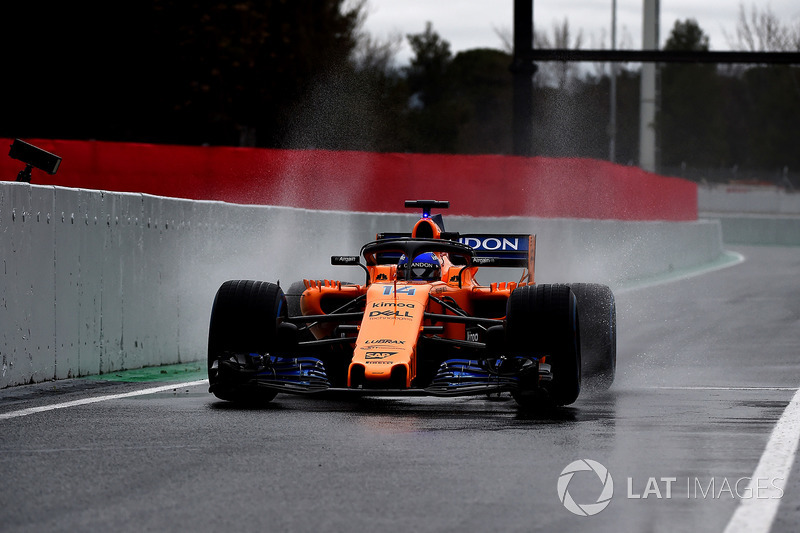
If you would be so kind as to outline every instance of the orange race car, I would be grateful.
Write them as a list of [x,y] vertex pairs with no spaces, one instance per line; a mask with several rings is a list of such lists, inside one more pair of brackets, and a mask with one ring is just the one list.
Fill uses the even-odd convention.
[[[279,285],[263,281],[242,280],[226,281],[218,290],[211,313],[208,355],[210,391],[222,400],[254,404],[271,401],[277,393],[314,394],[334,390],[370,395],[416,395],[457,396],[509,392],[522,407],[571,405],[579,395],[582,379],[608,388],[613,380],[616,362],[616,325],[614,296],[607,286],[595,284],[534,284],[535,235],[446,233],[441,215],[430,215],[433,208],[448,208],[448,201],[405,201],[406,208],[421,208],[423,213],[410,234],[382,234],[361,248],[361,256],[333,256],[331,264],[360,266],[366,273],[364,284],[307,280],[286,295]],[[479,267],[523,267],[520,281],[480,285],[476,279]]]

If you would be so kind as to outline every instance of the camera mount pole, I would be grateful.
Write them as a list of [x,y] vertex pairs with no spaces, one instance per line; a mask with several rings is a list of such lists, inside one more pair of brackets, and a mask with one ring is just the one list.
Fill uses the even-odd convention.
[[18,173],[16,180],[18,182],[23,182],[30,183],[32,178],[32,170],[33,166],[31,164],[27,164],[25,168]]
[[514,49],[513,59],[510,68],[513,75],[513,97],[512,101],[513,109],[513,154],[520,156],[534,156],[533,136],[534,132],[533,117],[533,77],[536,72],[537,68],[532,59],[533,45],[533,0],[514,0],[514,35],[513,39]]

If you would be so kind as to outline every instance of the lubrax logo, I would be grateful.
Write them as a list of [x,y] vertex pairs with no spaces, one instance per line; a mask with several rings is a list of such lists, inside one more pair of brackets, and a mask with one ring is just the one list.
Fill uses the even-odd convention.
[[372,304],[372,308],[387,307],[410,308],[414,308],[415,304],[411,303],[399,302],[377,302]]
[[378,340],[369,340],[365,341],[365,344],[389,344],[404,345],[406,341],[402,340],[380,339]]
[[365,353],[365,360],[376,359],[385,359],[392,356],[398,352],[385,352],[373,351],[369,351]]
[[386,311],[372,311],[369,313],[369,317],[376,317],[380,316],[391,317],[413,317],[408,311],[392,311],[388,310]]

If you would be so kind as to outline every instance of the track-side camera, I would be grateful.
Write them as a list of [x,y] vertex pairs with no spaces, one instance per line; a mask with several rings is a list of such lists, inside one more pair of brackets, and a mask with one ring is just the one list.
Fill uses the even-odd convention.
[[26,164],[26,168],[18,173],[16,180],[18,182],[30,182],[32,168],[35,167],[44,171],[51,175],[56,173],[63,158],[43,150],[33,145],[15,138],[11,146],[9,154],[11,158],[19,160]]

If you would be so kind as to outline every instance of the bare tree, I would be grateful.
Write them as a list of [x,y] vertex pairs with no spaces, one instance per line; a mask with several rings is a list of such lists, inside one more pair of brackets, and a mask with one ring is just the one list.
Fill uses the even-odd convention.
[[403,43],[403,36],[399,33],[390,34],[384,41],[365,33],[358,36],[358,41],[356,47],[353,52],[352,58],[355,68],[360,71],[367,70],[379,72],[388,75],[396,70],[395,59],[401,48]]
[[[549,35],[546,31],[534,30],[534,48],[543,49],[579,49],[583,46],[584,40],[583,30],[579,30],[573,38],[568,19],[565,18],[562,23],[554,22]],[[542,62],[537,64],[538,70],[533,82],[538,86],[548,86],[568,89],[579,74],[579,68],[576,63],[566,62]],[[513,55],[513,33],[511,29],[505,27],[494,29],[495,33],[501,41],[503,51]]]
[[513,31],[507,25],[502,27],[494,27],[493,29],[495,34],[500,40],[502,45],[501,49],[510,55],[513,55]]
[[368,70],[389,75],[396,69],[395,59],[403,44],[404,36],[399,32],[391,33],[385,38],[374,37],[363,29],[372,7],[365,0],[348,0],[346,5],[355,10],[359,13],[356,25],[356,46],[351,55],[351,59],[356,69],[360,71]]
[[753,3],[748,11],[742,2],[739,7],[736,31],[734,38],[725,32],[726,39],[731,47],[738,50],[757,52],[776,51],[800,51],[800,21],[794,24],[786,23],[767,6],[762,8]]
[[[564,18],[563,22],[554,22],[552,28],[552,39],[544,32],[534,32],[534,47],[539,48],[572,49],[580,49],[583,44],[583,31],[579,30],[573,38],[568,19]],[[539,84],[555,86],[561,89],[569,89],[579,73],[579,67],[577,63],[569,62],[550,62],[540,65],[540,73]]]

